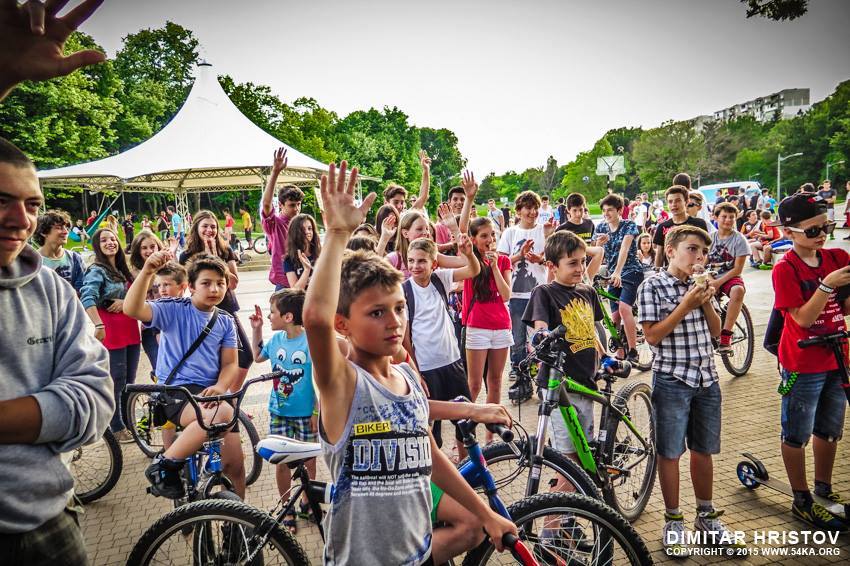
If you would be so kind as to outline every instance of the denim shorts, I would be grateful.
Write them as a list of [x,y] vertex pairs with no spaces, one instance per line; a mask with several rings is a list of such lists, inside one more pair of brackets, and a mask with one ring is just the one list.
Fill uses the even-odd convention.
[[[637,289],[644,280],[644,276],[643,272],[633,272],[621,277],[621,286],[617,287],[609,286],[608,291],[611,294],[618,297],[619,301],[631,306],[635,303],[637,296]],[[610,301],[612,311],[618,309],[618,302]]]
[[656,372],[653,376],[652,404],[656,419],[656,446],[658,455],[668,459],[678,459],[685,451],[686,447],[692,451],[707,454],[716,454],[720,452],[721,406],[721,394],[718,381],[705,388],[693,388],[670,375]]
[[[847,399],[841,387],[841,375],[839,370],[821,373],[799,374],[790,391],[782,397],[781,416],[782,442],[790,447],[801,447],[807,444],[812,434],[828,441],[835,441],[842,437]],[[787,380],[792,372],[782,370],[783,381]]]

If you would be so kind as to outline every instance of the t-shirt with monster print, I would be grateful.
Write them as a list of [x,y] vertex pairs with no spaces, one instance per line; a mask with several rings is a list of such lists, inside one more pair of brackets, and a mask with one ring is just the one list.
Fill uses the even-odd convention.
[[260,355],[269,359],[273,371],[284,371],[284,377],[274,380],[269,402],[269,410],[271,414],[282,417],[307,417],[313,414],[316,398],[312,380],[312,364],[305,332],[294,338],[289,338],[284,330],[276,333],[264,345]]
[[[511,299],[525,299],[529,298],[533,289],[539,285],[546,283],[546,268],[541,264],[532,263],[523,258],[513,266],[511,281]],[[509,227],[502,235],[497,248],[498,252],[509,256],[513,256],[519,253],[522,247],[529,238],[535,241],[531,251],[542,256],[544,250],[545,240],[544,227],[541,223],[530,229],[524,229],[517,225]]]
[[596,293],[590,286],[583,284],[567,286],[554,282],[539,286],[533,292],[522,318],[524,323],[533,327],[535,321],[545,322],[549,330],[553,330],[562,324],[566,328],[564,354],[565,368],[571,378],[595,389],[595,378],[598,362],[596,347],[596,327],[595,322],[603,319],[602,308]]

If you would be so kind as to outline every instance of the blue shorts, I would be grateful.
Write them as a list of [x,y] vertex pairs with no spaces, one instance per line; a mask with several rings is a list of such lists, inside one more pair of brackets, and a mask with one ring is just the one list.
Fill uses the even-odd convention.
[[[790,447],[801,447],[807,444],[812,434],[827,441],[836,441],[842,437],[847,399],[841,387],[841,372],[835,371],[805,374],[799,373],[796,381],[789,392],[782,397],[781,416],[782,442]],[[786,381],[792,372],[782,370],[782,379]]]
[[659,456],[669,459],[679,458],[685,451],[686,444],[691,451],[707,454],[716,454],[720,452],[721,406],[721,394],[718,381],[707,387],[694,388],[668,374],[656,373],[653,376],[652,403],[656,418],[656,448]]
[[[633,306],[635,302],[639,285],[644,281],[644,272],[633,272],[621,277],[621,286],[617,287],[609,286],[608,291],[611,294],[618,297],[620,302]],[[610,301],[612,311],[618,309],[618,302]]]

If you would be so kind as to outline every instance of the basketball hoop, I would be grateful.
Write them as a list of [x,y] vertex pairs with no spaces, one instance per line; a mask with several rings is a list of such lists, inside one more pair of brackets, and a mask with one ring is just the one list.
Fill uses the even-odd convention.
[[609,182],[613,183],[617,175],[625,174],[625,165],[624,158],[621,154],[614,156],[597,157],[597,163],[596,174],[602,176],[608,176]]

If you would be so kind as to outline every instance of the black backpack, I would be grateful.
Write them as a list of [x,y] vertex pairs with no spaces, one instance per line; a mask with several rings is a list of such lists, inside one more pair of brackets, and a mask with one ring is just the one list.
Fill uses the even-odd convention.
[[[763,342],[764,349],[778,358],[778,353],[779,345],[784,327],[784,314],[778,309],[774,307],[771,312],[765,331]],[[794,271],[799,281],[799,272],[792,262],[788,261]],[[801,283],[802,291],[806,292],[806,286]],[[792,250],[789,250],[787,254],[796,253]]]
[[[408,326],[410,334],[411,348],[413,344],[412,327],[415,311],[415,299],[412,286],[415,283],[409,278],[404,282],[402,286],[407,305],[408,317]],[[442,281],[435,273],[431,273],[430,282],[435,286],[451,319],[451,311],[448,300],[448,294]]]

